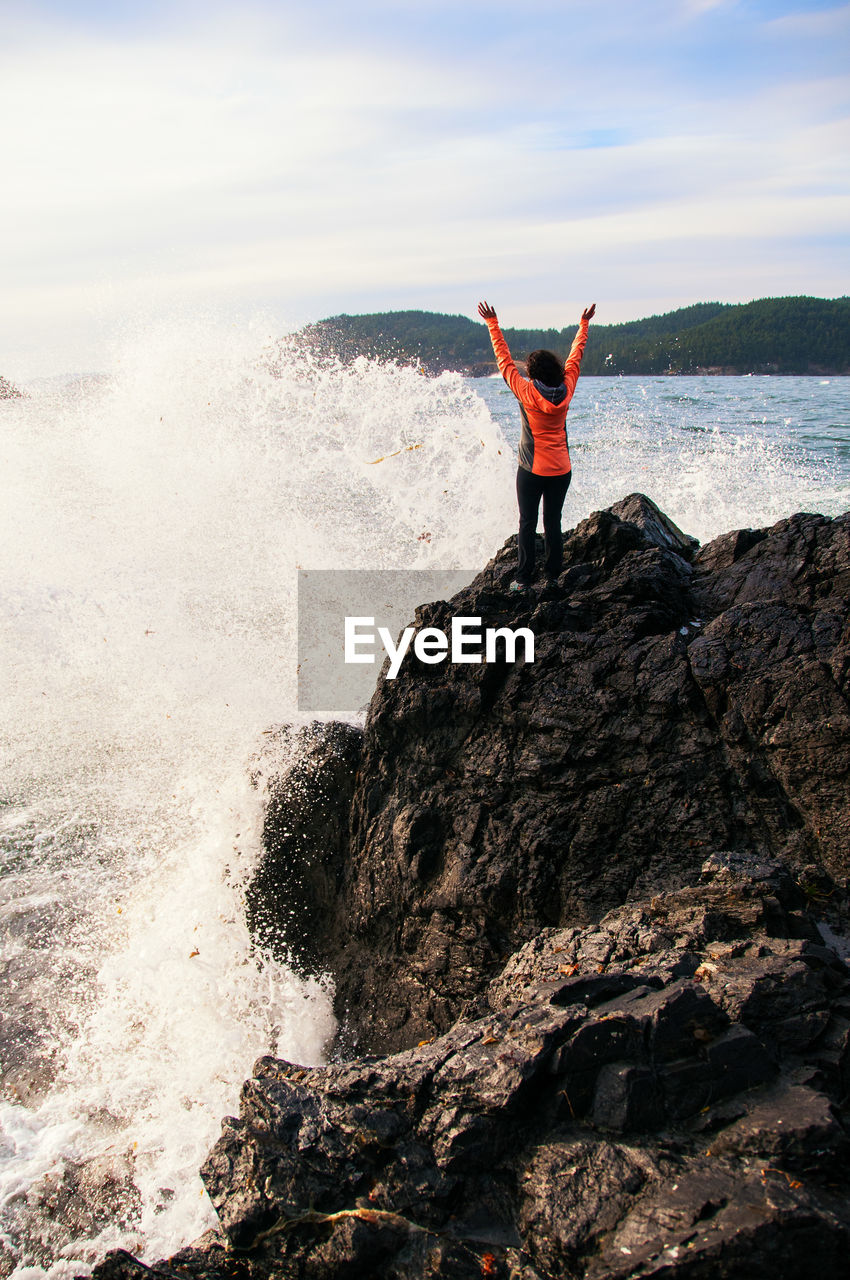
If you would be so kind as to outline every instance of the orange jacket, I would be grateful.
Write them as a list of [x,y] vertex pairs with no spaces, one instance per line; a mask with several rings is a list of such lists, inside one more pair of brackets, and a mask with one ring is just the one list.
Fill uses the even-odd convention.
[[496,320],[487,323],[499,370],[519,402],[522,419],[522,428],[518,454],[519,465],[537,475],[563,475],[571,470],[566,427],[566,416],[579,375],[581,358],[586,344],[589,324],[582,318],[565,365],[564,383],[556,388],[548,388],[538,381],[532,381],[520,375]]

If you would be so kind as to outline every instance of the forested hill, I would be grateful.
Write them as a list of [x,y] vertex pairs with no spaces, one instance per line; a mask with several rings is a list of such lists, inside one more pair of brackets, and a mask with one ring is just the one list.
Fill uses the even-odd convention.
[[[787,297],[763,299],[745,304],[703,303],[620,325],[592,324],[581,371],[587,375],[620,374],[713,373],[850,374],[850,298]],[[463,316],[417,311],[400,311],[357,316],[341,315],[325,319],[302,330],[300,336],[319,349],[332,351],[347,360],[360,355],[418,363],[430,372],[452,369],[483,376],[496,370],[486,326]],[[506,338],[518,362],[533,348],[547,347],[565,356],[575,334],[575,324],[564,329],[503,329]]]

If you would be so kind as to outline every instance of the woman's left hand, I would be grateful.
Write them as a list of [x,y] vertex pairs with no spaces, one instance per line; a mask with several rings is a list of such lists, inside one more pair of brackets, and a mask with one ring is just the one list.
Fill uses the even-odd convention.
[[478,314],[486,321],[497,319],[497,314],[494,308],[490,306],[490,304],[485,301],[483,301],[478,304]]

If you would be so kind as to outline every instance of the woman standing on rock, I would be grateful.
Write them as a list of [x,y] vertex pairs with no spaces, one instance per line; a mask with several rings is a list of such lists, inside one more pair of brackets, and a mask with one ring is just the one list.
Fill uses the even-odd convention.
[[550,582],[559,576],[563,560],[561,517],[564,500],[571,480],[571,466],[565,420],[578,378],[590,320],[595,315],[596,303],[583,311],[578,330],[565,365],[553,352],[543,349],[531,352],[527,361],[528,379],[519,373],[500,329],[495,309],[485,301],[478,304],[478,312],[487,324],[499,370],[519,403],[523,422],[518,452],[517,493],[519,509],[518,562],[516,578],[510,585],[510,590],[525,591],[533,581],[537,521],[541,498],[543,502],[543,514],[546,576]]

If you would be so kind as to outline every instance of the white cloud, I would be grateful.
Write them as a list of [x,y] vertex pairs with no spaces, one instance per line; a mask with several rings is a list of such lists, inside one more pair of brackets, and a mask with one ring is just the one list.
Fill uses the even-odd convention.
[[[714,80],[682,90],[666,81],[663,61],[623,60],[639,17],[671,6],[648,0],[633,7],[615,5],[618,42],[611,58],[600,53],[601,30],[582,30],[567,58],[556,56],[557,75],[545,75],[527,23],[496,35],[482,58],[474,44],[447,44],[441,54],[394,36],[387,14],[352,37],[285,10],[280,18],[218,10],[206,24],[125,38],[19,26],[0,53],[0,110],[9,127],[3,150],[4,201],[0,209],[0,253],[4,254],[6,347],[73,321],[96,328],[127,309],[212,300],[236,307],[271,304],[315,319],[310,300],[329,297],[331,311],[428,302],[444,310],[482,283],[541,281],[540,258],[573,267],[584,253],[589,283],[613,252],[624,280],[641,277],[622,256],[629,253],[671,274],[664,252],[686,244],[693,300],[715,289],[720,244],[742,279],[758,279],[762,261],[777,264],[769,243],[841,236],[847,223],[848,183],[837,161],[847,147],[846,81],[812,76],[766,86],[761,81],[724,91]],[[660,279],[649,297],[670,296],[684,278],[680,259],[673,284]],[[591,12],[583,1],[569,8],[574,20]]]

